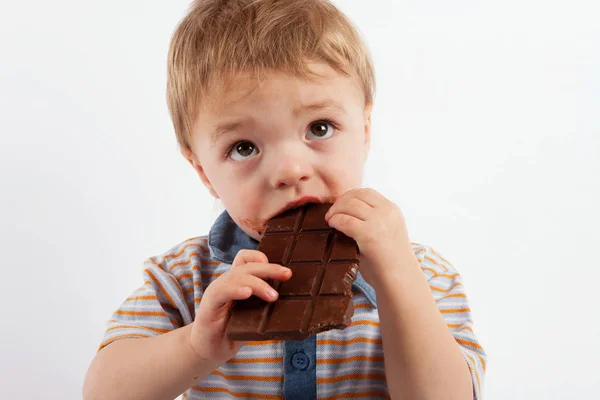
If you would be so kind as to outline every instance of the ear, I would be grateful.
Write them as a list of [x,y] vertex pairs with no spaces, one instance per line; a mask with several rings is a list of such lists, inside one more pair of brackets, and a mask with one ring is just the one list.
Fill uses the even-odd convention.
[[364,122],[365,144],[365,161],[370,150],[371,142],[371,119],[372,107],[372,103],[366,103],[364,111]]
[[194,169],[196,171],[205,187],[209,190],[210,194],[218,200],[219,197],[206,175],[203,169],[196,156],[189,147],[179,149],[181,153]]

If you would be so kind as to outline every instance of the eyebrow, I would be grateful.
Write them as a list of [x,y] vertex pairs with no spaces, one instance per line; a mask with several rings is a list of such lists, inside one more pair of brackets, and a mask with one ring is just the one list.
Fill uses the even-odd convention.
[[[303,114],[307,114],[313,112],[325,109],[332,109],[343,114],[347,114],[346,110],[339,104],[332,100],[325,100],[315,103],[302,105],[293,110],[293,116],[296,118]],[[213,146],[216,143],[217,139],[228,132],[234,131],[252,120],[251,116],[237,120],[225,122],[218,125],[213,132],[212,139]]]
[[304,113],[308,113],[316,111],[323,109],[333,109],[342,113],[346,113],[346,110],[339,104],[332,100],[325,100],[320,102],[312,104],[303,105],[295,109],[293,112],[294,117],[298,117],[300,115]]

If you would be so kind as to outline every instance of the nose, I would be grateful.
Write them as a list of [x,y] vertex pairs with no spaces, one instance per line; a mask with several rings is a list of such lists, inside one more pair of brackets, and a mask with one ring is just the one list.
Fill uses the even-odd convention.
[[301,150],[289,148],[288,151],[282,151],[277,154],[277,157],[273,157],[269,166],[270,183],[274,188],[278,189],[297,185],[301,182],[308,180],[312,174],[312,167],[308,158]]

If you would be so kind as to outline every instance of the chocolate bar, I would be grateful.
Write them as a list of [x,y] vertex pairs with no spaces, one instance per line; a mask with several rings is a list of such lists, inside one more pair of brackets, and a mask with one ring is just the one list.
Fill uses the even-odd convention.
[[242,301],[238,301],[233,305],[227,329],[228,339],[241,341],[254,340],[303,340],[314,334],[332,329],[342,329],[348,326],[354,311],[352,297],[352,284],[356,278],[358,267],[358,246],[353,239],[330,227],[323,218],[332,204],[308,204],[296,209],[288,211],[271,219],[267,223],[264,235],[259,243],[258,250],[264,253],[270,262],[286,266],[292,270],[292,277],[287,281],[267,281],[280,294],[276,302],[268,302],[254,296]]

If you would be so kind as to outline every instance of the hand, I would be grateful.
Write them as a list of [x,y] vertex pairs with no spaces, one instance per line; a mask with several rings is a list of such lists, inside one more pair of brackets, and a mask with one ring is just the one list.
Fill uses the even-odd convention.
[[373,189],[366,188],[362,189],[355,189],[348,191],[338,198],[326,214],[325,218],[329,225],[357,241],[361,260],[361,273],[367,282],[373,286],[375,282],[381,282],[391,273],[396,272],[395,267],[407,265],[418,265],[418,261],[411,246],[403,214],[397,206]]
[[225,332],[234,300],[244,300],[253,295],[270,302],[277,300],[278,294],[264,279],[272,279],[284,281],[291,277],[291,270],[276,264],[270,264],[265,254],[254,250],[241,250],[235,258],[229,271],[220,276],[207,287],[197,311],[190,335],[190,344],[200,359],[221,364],[233,357],[245,343],[227,339]]

